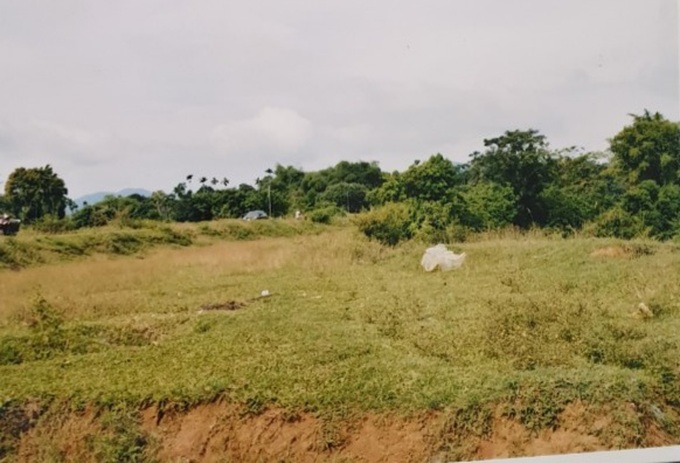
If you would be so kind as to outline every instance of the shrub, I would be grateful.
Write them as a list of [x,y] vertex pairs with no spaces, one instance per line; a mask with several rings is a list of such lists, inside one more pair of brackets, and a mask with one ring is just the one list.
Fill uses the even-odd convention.
[[642,220],[637,216],[632,215],[619,206],[615,207],[603,213],[594,220],[586,229],[591,231],[596,237],[614,237],[626,239],[630,239],[641,236],[645,236],[649,233]]
[[366,213],[361,214],[354,219],[354,223],[358,226],[359,230],[369,238],[374,239],[383,244],[394,246],[403,240],[410,239],[413,235],[411,208],[407,204],[399,203],[390,203],[386,205]]
[[510,187],[504,186],[489,182],[482,182],[466,188],[461,195],[465,205],[462,220],[465,225],[475,230],[497,229],[511,224],[517,214],[517,200],[515,195]]
[[342,216],[345,214],[343,210],[338,207],[334,205],[327,205],[325,206],[316,208],[308,213],[307,215],[311,221],[315,223],[330,224],[334,217]]
[[35,230],[43,233],[52,234],[64,233],[75,229],[75,225],[70,219],[66,218],[61,219],[51,215],[47,215],[36,221],[32,225]]
[[72,217],[73,224],[76,228],[105,226],[114,216],[114,211],[108,209],[96,208],[91,205],[86,205],[74,213]]
[[25,242],[19,241],[12,237],[7,237],[7,238],[0,240],[0,268],[9,268],[16,269],[31,262],[37,262],[41,260],[40,256],[37,251],[30,246]]

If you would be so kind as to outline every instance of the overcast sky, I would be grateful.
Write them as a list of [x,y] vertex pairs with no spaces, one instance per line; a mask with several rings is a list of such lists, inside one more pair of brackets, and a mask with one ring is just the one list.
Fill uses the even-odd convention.
[[0,0],[0,182],[15,168],[51,164],[66,183],[72,198],[88,193],[134,187],[169,190],[188,174],[230,178],[232,185],[251,182],[278,163],[310,171],[328,167],[342,160],[378,161],[383,170],[403,170],[415,160],[440,152],[457,162],[467,162],[469,153],[483,148],[483,139],[501,135],[505,130],[534,128],[546,135],[553,148],[577,145],[589,150],[607,149],[607,140],[632,120],[627,114],[656,110],[673,120],[680,120],[679,97],[678,0],[425,0],[417,2],[386,0],[194,0]]

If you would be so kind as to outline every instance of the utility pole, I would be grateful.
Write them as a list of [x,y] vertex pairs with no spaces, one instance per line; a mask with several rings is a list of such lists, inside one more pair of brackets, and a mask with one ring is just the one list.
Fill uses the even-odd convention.
[[269,214],[270,219],[272,217],[272,213],[271,194],[271,178],[268,183],[268,196]]
[[269,168],[264,172],[268,174],[267,178],[268,182],[268,208],[269,216],[271,219],[272,215],[272,211],[271,194],[271,187],[272,177],[273,171]]

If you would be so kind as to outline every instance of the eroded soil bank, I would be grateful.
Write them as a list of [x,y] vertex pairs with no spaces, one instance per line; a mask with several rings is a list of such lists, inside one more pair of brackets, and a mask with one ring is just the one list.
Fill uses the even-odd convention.
[[140,410],[82,408],[68,411],[55,406],[45,409],[30,405],[12,409],[5,407],[1,418],[0,460],[24,462],[35,461],[86,461],[247,462],[289,461],[294,462],[436,462],[527,455],[538,455],[678,444],[677,410],[642,410],[640,406],[630,403],[616,409],[594,408],[580,402],[571,403],[560,412],[554,425],[534,430],[508,415],[506,406],[499,405],[488,409],[428,412],[407,416],[392,414],[346,414],[342,416],[327,416],[270,408],[255,411],[223,401],[185,408],[154,405]]

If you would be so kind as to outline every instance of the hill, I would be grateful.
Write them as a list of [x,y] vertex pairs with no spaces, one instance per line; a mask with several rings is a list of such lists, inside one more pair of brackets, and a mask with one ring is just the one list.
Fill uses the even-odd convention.
[[97,192],[81,196],[73,200],[80,208],[86,203],[92,205],[104,199],[107,195],[122,196],[128,196],[134,194],[138,194],[147,197],[151,195],[151,192],[145,189],[139,188],[127,188],[114,192]]

